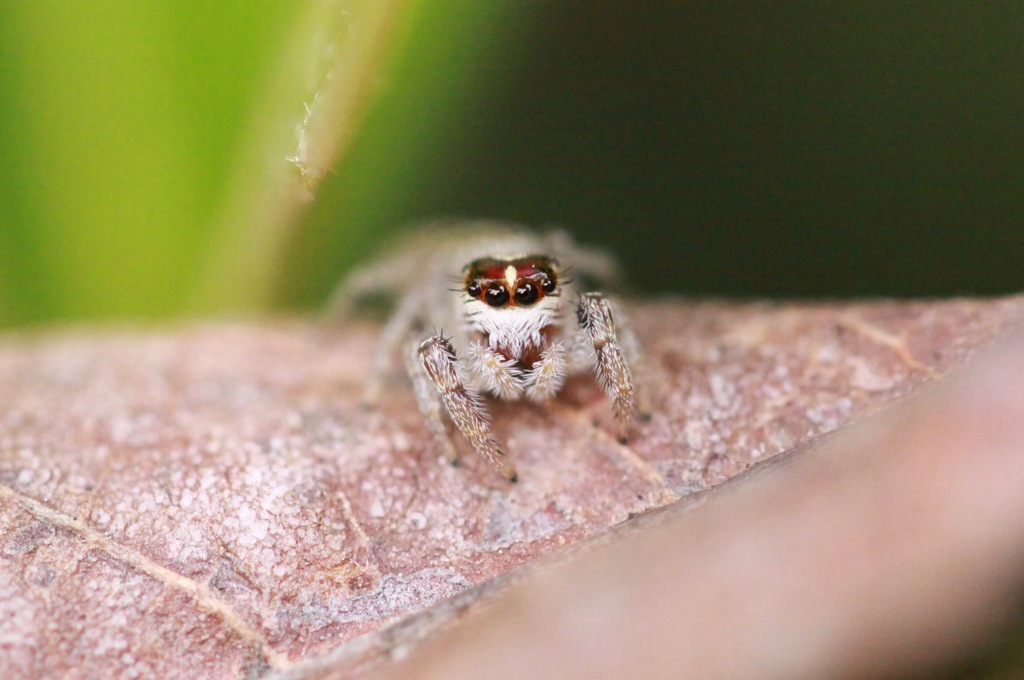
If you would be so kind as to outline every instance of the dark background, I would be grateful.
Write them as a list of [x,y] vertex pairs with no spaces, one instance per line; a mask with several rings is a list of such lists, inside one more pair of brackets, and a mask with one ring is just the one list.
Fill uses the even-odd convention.
[[[529,223],[565,225],[582,240],[604,244],[623,259],[634,287],[642,291],[745,296],[929,296],[1020,291],[1024,205],[1021,118],[1024,108],[1024,4],[1010,2],[822,3],[599,3],[575,1],[546,5],[525,31],[511,22],[487,38],[517,45],[520,59],[481,63],[477,75],[487,86],[465,103],[458,126],[431,158],[414,160],[432,165],[423,184],[408,188],[411,199],[396,201],[392,223],[441,214],[496,217]],[[343,170],[323,191],[311,221],[336,220],[335,209],[359,182]],[[322,278],[300,299],[323,296],[331,277]],[[335,253],[344,246],[319,238],[314,249]],[[425,115],[445,115],[428,108],[449,104],[421,100]],[[371,255],[376,239],[353,250]]]
[[[1023,290],[1024,223],[1024,6],[1019,0],[821,3],[366,0],[343,2],[248,0],[162,4],[93,0],[88,3],[0,3],[0,328],[59,322],[257,314],[318,308],[350,267],[373,256],[410,221],[453,215],[562,226],[620,256],[638,292],[747,297],[936,296],[1009,293]],[[294,164],[305,107],[322,93],[356,92],[349,107],[318,109],[319,135],[305,138],[326,178],[310,201]],[[356,53],[379,35],[379,48]]]

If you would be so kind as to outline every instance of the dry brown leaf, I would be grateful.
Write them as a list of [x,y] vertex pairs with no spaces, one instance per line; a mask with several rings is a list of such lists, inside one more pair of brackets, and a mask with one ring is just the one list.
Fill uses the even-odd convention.
[[[1024,678],[1021,649],[1024,594],[1024,381],[1024,337],[1018,332],[954,377],[926,388],[896,406],[815,443],[790,451],[698,497],[703,503],[679,502],[614,529],[612,539],[523,576],[429,643],[417,646],[409,660],[381,666],[375,680],[474,680],[478,678],[589,679],[756,678],[760,680],[852,680],[904,678]],[[333,672],[324,664],[314,676],[325,680],[350,675],[341,664]]]
[[361,409],[358,401],[377,330],[370,326],[326,329],[306,323],[200,325],[158,332],[76,330],[8,336],[0,343],[0,654],[5,677],[193,677],[258,676],[274,669],[286,677],[355,676],[461,615],[516,567],[559,556],[631,518],[708,488],[758,463],[881,409],[917,387],[967,363],[974,353],[1022,315],[1024,299],[984,301],[791,305],[668,302],[638,306],[630,314],[647,351],[653,416],[626,447],[611,437],[610,409],[591,380],[574,380],[552,408],[503,403],[494,407],[496,430],[514,459],[522,481],[512,487],[469,453],[460,469],[444,465],[430,444],[409,390],[399,383],[378,410]]

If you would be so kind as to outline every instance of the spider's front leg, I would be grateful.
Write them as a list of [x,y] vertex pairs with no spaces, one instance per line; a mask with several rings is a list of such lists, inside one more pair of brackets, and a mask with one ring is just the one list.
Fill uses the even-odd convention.
[[[440,403],[457,429],[462,433],[475,449],[494,469],[512,482],[518,481],[516,472],[490,433],[486,412],[477,396],[469,392],[458,373],[456,356],[453,348],[447,338],[437,335],[422,342],[417,349],[420,377],[413,375],[414,382],[425,379],[433,388],[433,395]],[[440,409],[424,408],[424,400],[420,398],[420,406],[436,439],[439,432],[444,433],[444,446],[446,451],[455,452],[445,430]],[[418,398],[422,387],[417,385]],[[449,459],[456,460],[449,453]]]
[[598,382],[612,401],[620,443],[625,441],[633,424],[636,412],[636,394],[629,365],[624,355],[623,348],[618,339],[611,305],[601,293],[586,293],[581,296],[577,310],[577,317],[581,331],[594,350],[596,357],[595,371]]

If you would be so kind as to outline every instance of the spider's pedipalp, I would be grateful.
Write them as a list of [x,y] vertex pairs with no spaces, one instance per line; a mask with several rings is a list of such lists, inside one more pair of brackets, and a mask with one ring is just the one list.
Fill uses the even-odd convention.
[[560,390],[565,380],[567,363],[565,345],[560,341],[550,345],[541,353],[539,361],[533,366],[527,377],[527,395],[530,400],[536,402],[543,402],[555,396]]
[[490,347],[476,341],[470,347],[466,357],[471,372],[482,384],[485,389],[502,399],[513,400],[520,398],[524,392],[521,380],[521,372],[515,365],[515,361],[505,358]]

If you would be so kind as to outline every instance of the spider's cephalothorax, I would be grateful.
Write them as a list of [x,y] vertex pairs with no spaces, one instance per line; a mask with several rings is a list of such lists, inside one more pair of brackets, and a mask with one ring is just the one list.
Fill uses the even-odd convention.
[[[558,393],[567,375],[590,370],[612,400],[620,438],[625,438],[635,418],[636,400],[630,365],[637,360],[636,342],[605,296],[595,292],[578,293],[567,273],[570,262],[573,273],[607,281],[617,273],[613,262],[604,253],[575,245],[562,231],[542,236],[518,226],[485,222],[426,225],[393,256],[354,272],[336,293],[336,307],[345,308],[364,293],[393,292],[402,298],[383,333],[368,396],[374,400],[395,349],[405,346],[405,362],[421,409],[437,443],[453,463],[458,458],[445,423],[445,417],[495,469],[514,482],[518,476],[491,434],[481,392],[503,399],[527,398],[541,403]],[[397,271],[419,271],[415,287],[399,289],[408,279],[394,276]]]
[[467,295],[465,317],[482,341],[505,359],[516,362],[516,368],[528,370],[538,359],[545,346],[549,331],[560,319],[560,282],[556,261],[547,255],[531,255],[510,258],[487,257],[475,260],[464,269],[465,291]]

